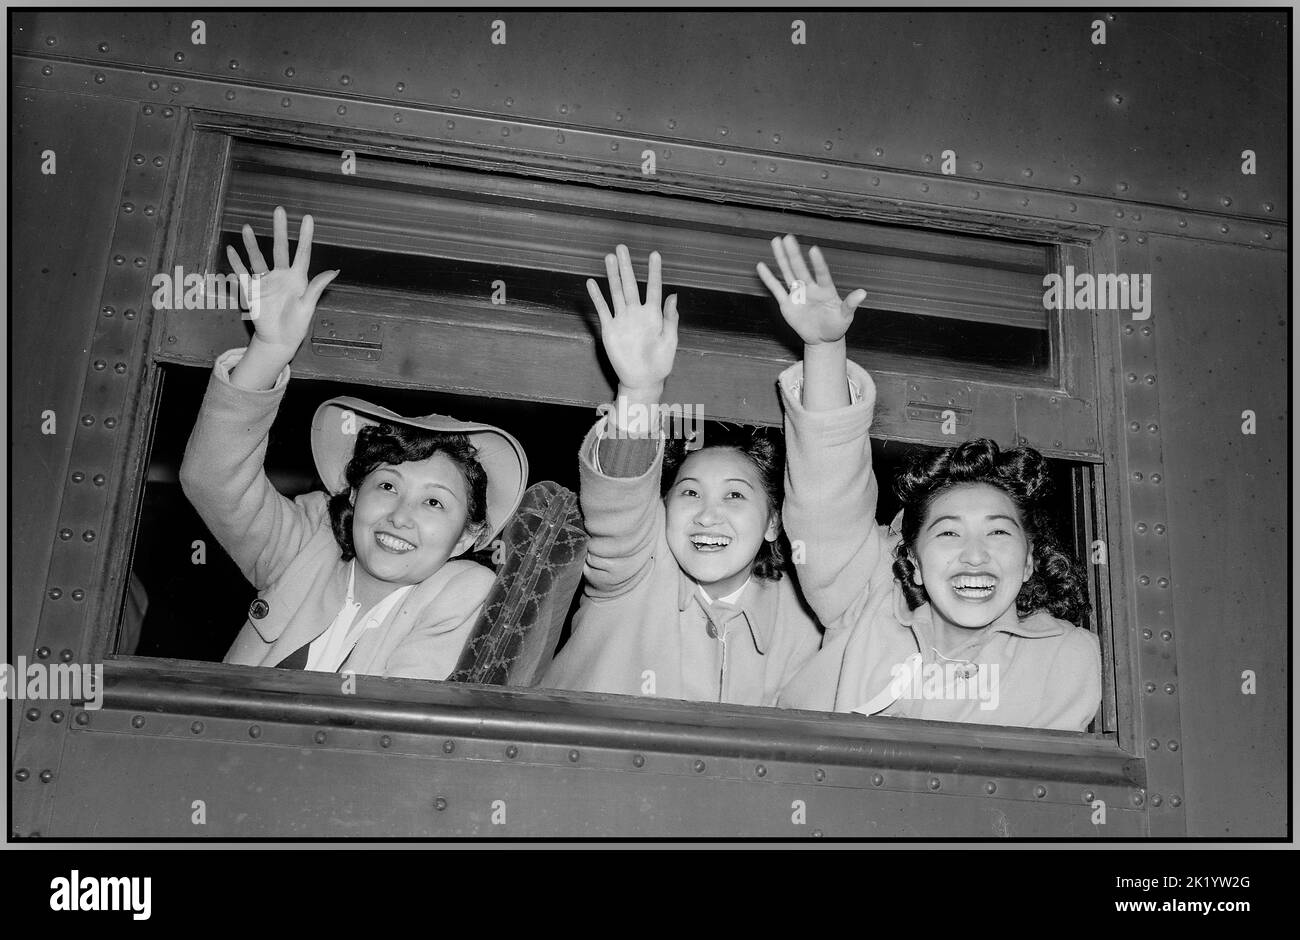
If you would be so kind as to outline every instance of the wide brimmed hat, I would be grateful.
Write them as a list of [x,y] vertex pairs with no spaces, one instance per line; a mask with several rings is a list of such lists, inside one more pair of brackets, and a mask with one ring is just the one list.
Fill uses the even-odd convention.
[[[325,401],[317,410],[312,420],[311,439],[313,457],[322,481],[332,495],[347,490],[345,469],[353,454],[357,433],[363,428],[381,423],[399,424],[430,431],[465,434],[477,451],[477,457],[487,476],[486,527],[476,541],[475,548],[480,549],[490,544],[517,508],[525,490],[528,473],[527,457],[520,443],[508,433],[491,425],[461,421],[444,415],[432,414],[420,417],[406,417],[356,398],[340,397]],[[353,422],[345,424],[349,412],[355,417]]]

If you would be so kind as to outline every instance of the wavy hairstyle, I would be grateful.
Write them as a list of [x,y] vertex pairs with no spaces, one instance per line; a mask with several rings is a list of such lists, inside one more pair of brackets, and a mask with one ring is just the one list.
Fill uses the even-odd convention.
[[382,466],[426,459],[440,452],[458,466],[467,484],[467,528],[486,523],[487,475],[477,457],[477,450],[465,434],[424,430],[402,424],[381,423],[364,427],[358,432],[355,448],[344,472],[348,488],[330,498],[328,508],[333,535],[341,548],[343,561],[350,561],[356,554],[352,538],[353,505],[352,495],[370,474]]
[[[764,541],[754,560],[751,573],[761,580],[780,581],[786,566],[786,537],[781,522],[784,476],[784,449],[782,437],[777,430],[761,427],[734,427],[723,424],[710,424],[705,444],[701,449],[728,448],[736,451],[749,460],[756,470],[767,500],[768,508],[778,522],[778,535],[774,541]],[[661,496],[666,496],[676,481],[680,469],[690,455],[683,438],[670,438],[666,443],[661,480]]]
[[1032,547],[1034,572],[1022,586],[1016,600],[1017,613],[1022,617],[1042,608],[1057,618],[1074,622],[1090,609],[1084,572],[1077,561],[1063,551],[1055,535],[1046,503],[1051,483],[1047,461],[1038,450],[1024,446],[1002,452],[993,440],[977,439],[934,453],[918,454],[895,479],[894,491],[903,504],[902,539],[895,551],[893,571],[912,610],[929,601],[925,588],[913,583],[915,543],[936,497],[955,485],[981,483],[992,485],[1006,493],[1015,505]]

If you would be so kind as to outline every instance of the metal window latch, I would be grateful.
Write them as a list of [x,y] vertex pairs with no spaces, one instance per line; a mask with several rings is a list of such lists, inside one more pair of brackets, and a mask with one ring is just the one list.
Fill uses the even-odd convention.
[[318,356],[332,358],[345,358],[371,362],[382,360],[383,334],[382,326],[371,317],[331,313],[316,318],[311,338],[311,350]]
[[963,428],[970,425],[973,415],[973,408],[944,404],[934,404],[927,402],[919,402],[909,401],[906,405],[905,413],[908,420],[942,423],[952,418],[956,427]]

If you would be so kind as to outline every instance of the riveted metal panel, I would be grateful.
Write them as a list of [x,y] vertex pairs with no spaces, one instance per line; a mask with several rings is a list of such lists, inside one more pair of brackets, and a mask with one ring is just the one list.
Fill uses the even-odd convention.
[[[350,13],[346,30],[333,18],[247,11],[205,13],[206,44],[192,45],[190,13],[25,13],[13,34],[16,50],[161,71],[181,79],[233,79],[289,95],[309,92],[382,100],[393,110],[421,105],[608,130],[649,141],[668,139],[941,176],[945,150],[954,152],[954,174],[965,184],[999,183],[1261,219],[1286,218],[1288,149],[1284,106],[1288,23],[1284,12],[1023,12],[1017,11],[801,12],[805,42],[797,44],[790,13],[497,13],[485,10],[468,13],[384,12]],[[1239,172],[1246,148],[1259,157],[1255,175]],[[663,55],[624,55],[626,48],[662,50]],[[1097,20],[1104,20],[1105,43],[1094,42]],[[1278,107],[1250,108],[1242,104],[1271,99]]]
[[1160,601],[1178,627],[1162,619],[1148,645],[1164,651],[1176,647],[1189,835],[1247,838],[1287,835],[1288,642],[1292,632],[1288,617],[1288,548],[1289,326],[1286,260],[1283,256],[1240,249],[1209,251],[1199,244],[1154,237],[1148,247],[1157,307],[1152,319],[1160,362],[1175,366],[1139,372],[1134,388],[1159,399],[1166,481],[1149,492],[1163,491],[1167,517],[1153,517],[1139,540],[1167,544],[1176,594]]

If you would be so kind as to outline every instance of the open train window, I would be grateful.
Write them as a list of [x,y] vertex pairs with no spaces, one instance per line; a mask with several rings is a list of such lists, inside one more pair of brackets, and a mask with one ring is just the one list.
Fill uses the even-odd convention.
[[[362,155],[356,174],[341,173],[338,152],[235,139],[229,151],[222,207],[198,264],[227,273],[223,247],[249,222],[267,244],[274,205],[291,208],[291,232],[304,211],[317,220],[312,269],[343,271],[320,305],[273,430],[266,462],[271,480],[289,497],[318,487],[306,438],[312,410],[327,397],[350,393],[409,415],[439,411],[499,425],[519,437],[532,461],[532,482],[548,478],[576,490],[576,445],[613,389],[583,281],[603,275],[603,254],[621,241],[641,260],[651,248],[663,254],[665,289],[679,292],[682,320],[677,364],[666,395],[703,403],[709,418],[758,425],[781,424],[774,377],[800,353],[754,272],[772,235],[788,231],[822,247],[839,284],[865,287],[869,295],[849,337],[850,357],[868,366],[878,384],[877,420],[873,426],[878,471],[886,481],[910,451],[979,436],[1034,444],[1053,462],[1061,538],[1085,564],[1107,530],[1094,355],[1087,323],[1065,321],[1042,305],[1042,276],[1061,267],[1070,248],[1043,242],[996,239],[568,183]],[[148,605],[118,631],[121,654],[219,661],[240,627],[254,591],[201,527],[176,484],[176,470],[216,354],[247,342],[248,326],[233,310],[166,311],[156,328],[155,356],[164,373],[133,559],[133,582],[148,595]],[[1092,732],[1116,731],[1115,664],[1106,566],[1089,565],[1092,612],[1080,625],[1098,634],[1103,649],[1104,699]],[[885,496],[877,514],[887,523],[896,509]],[[205,540],[205,565],[194,564],[195,540]]]

